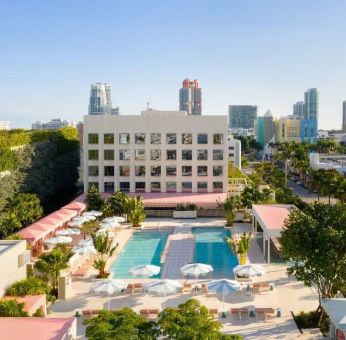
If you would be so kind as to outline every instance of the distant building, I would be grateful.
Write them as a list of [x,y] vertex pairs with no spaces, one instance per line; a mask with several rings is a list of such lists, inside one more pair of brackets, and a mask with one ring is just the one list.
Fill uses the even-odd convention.
[[304,117],[305,108],[305,104],[304,101],[299,101],[293,105],[293,115],[297,117],[302,118]]
[[9,130],[10,128],[10,122],[8,121],[0,121],[0,130]]
[[183,86],[179,92],[179,111],[186,111],[188,115],[201,115],[202,111],[202,90],[199,86],[198,80],[191,81],[188,79],[183,80]]
[[53,119],[50,121],[46,123],[39,121],[33,122],[31,128],[33,130],[57,130],[64,127],[71,127],[75,126],[74,122],[68,121],[70,120],[64,120],[59,118],[57,119]]
[[275,135],[275,127],[273,114],[268,110],[262,117],[257,117],[255,121],[255,125],[254,129],[255,133],[255,140],[263,146],[269,142]]
[[229,108],[229,128],[237,128],[250,129],[254,128],[254,122],[257,117],[257,106],[245,105],[230,105]]
[[228,129],[229,133],[235,136],[239,136],[246,137],[254,136],[254,128],[245,129],[243,128],[232,128]]
[[111,89],[111,85],[106,83],[96,83],[91,85],[88,111],[89,115],[104,115],[102,114],[119,115],[119,107],[112,108]]
[[240,169],[241,169],[241,141],[237,139],[234,138],[233,135],[229,134],[228,137],[228,151],[229,161],[234,164],[234,165]]
[[311,168],[315,170],[322,169],[333,169],[337,170],[340,174],[346,175],[346,155],[342,154],[328,154],[310,153],[309,159]]
[[301,119],[300,122],[300,134],[301,142],[306,142],[315,143],[317,140],[317,120],[315,119]]
[[342,132],[346,133],[346,101],[344,101],[343,104],[343,112],[342,127]]
[[319,96],[318,92],[316,88],[311,88],[306,91],[304,95],[304,118],[309,119],[316,119],[318,126],[319,112]]

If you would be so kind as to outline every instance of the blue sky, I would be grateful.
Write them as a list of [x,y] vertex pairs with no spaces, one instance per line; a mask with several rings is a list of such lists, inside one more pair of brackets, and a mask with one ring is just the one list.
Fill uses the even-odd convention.
[[0,120],[11,120],[13,127],[29,127],[32,120],[48,120],[55,117],[77,120],[81,120],[87,109],[90,84],[94,82],[108,82],[112,84],[113,103],[120,106],[121,114],[138,114],[148,101],[155,109],[178,109],[178,91],[184,78],[199,79],[203,92],[203,114],[226,114],[228,104],[258,104],[260,116],[269,108],[277,116],[291,114],[293,102],[302,100],[305,89],[316,86],[320,93],[320,128],[339,128],[341,124],[341,106],[346,97],[346,1],[304,0],[208,0],[156,0],[128,1],[104,0],[57,0],[53,1],[35,0],[13,0],[0,2]]

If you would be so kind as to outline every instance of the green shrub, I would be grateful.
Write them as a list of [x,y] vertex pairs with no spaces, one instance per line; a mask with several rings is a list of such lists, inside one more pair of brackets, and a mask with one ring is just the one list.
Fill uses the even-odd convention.
[[28,314],[24,309],[24,303],[19,303],[14,299],[12,300],[0,300],[0,317],[24,317],[28,316]]
[[45,316],[43,311],[40,307],[39,309],[35,310],[37,311],[31,316],[36,317],[43,317]]

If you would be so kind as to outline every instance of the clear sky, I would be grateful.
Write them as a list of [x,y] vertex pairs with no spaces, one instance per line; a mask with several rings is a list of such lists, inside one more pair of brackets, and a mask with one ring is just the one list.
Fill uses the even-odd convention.
[[48,0],[2,0],[0,6],[0,120],[11,120],[13,127],[29,127],[33,120],[48,120],[57,117],[79,121],[87,111],[90,84],[94,82],[111,82],[113,105],[119,105],[122,114],[138,114],[149,101],[154,109],[178,109],[178,91],[184,78],[198,79],[203,90],[203,114],[226,114],[228,104],[258,104],[260,116],[269,108],[276,116],[292,114],[292,103],[303,99],[304,90],[311,87],[317,87],[320,93],[320,128],[341,128],[342,101],[346,99],[346,0],[340,0],[188,0],[144,0],[140,1],[122,0]]

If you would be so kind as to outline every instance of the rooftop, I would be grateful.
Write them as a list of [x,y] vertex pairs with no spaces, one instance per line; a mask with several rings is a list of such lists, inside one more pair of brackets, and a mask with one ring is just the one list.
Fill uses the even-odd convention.
[[345,332],[346,332],[346,298],[332,298],[328,299],[323,299],[322,301],[322,305],[326,311],[328,315],[335,325],[337,327],[341,329]]

